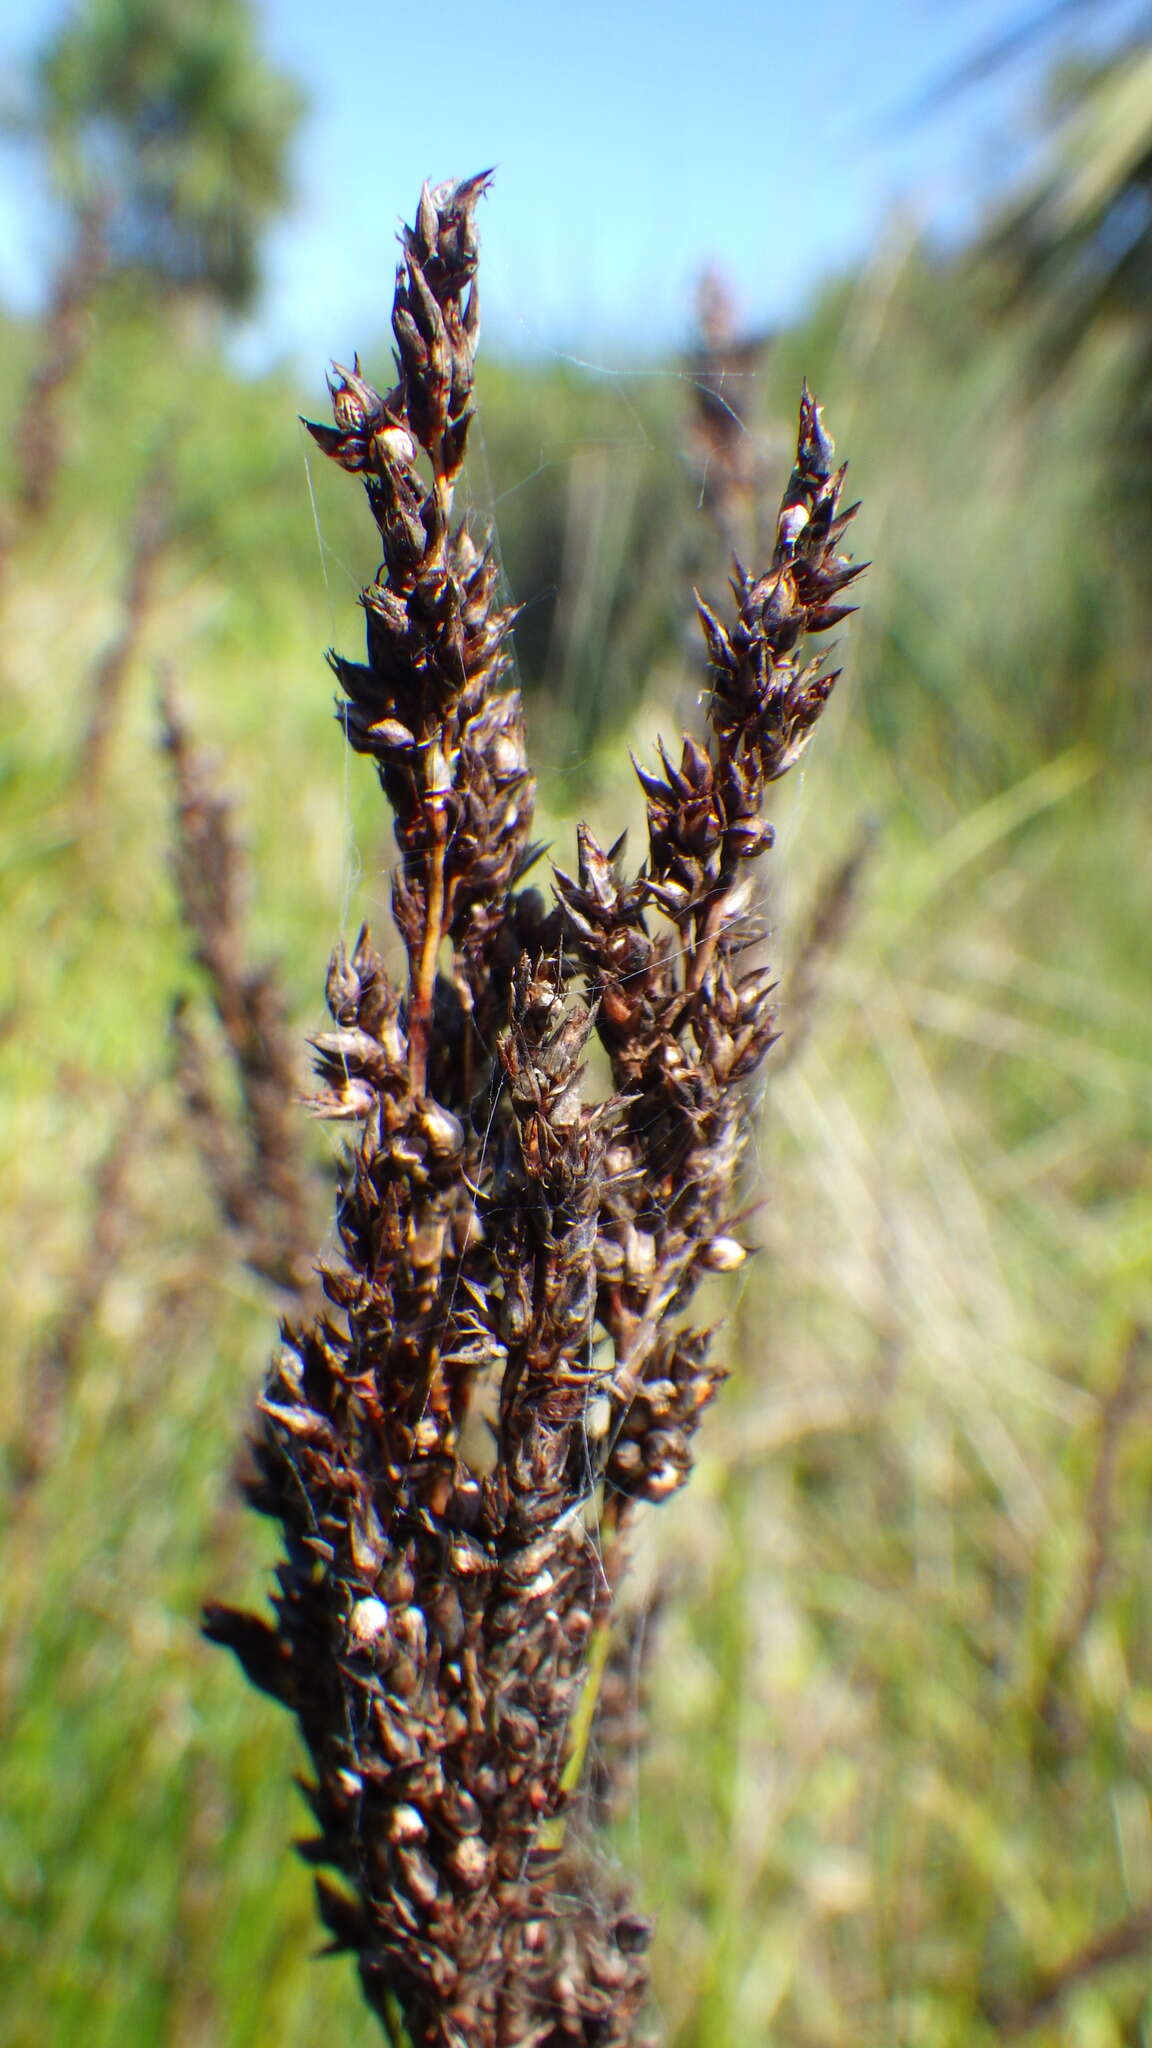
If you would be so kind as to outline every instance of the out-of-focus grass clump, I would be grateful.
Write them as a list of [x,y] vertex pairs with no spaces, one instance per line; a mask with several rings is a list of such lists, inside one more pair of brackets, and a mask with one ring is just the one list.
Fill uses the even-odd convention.
[[[651,1516],[651,1570],[671,1578],[652,1669],[653,1748],[623,1827],[660,1926],[656,1970],[668,2037],[682,2048],[771,2040],[791,2048],[955,2048],[1010,2038],[1101,2048],[1144,2039],[1151,1870],[1152,1580],[1144,1505],[1152,1475],[1152,1206],[1146,553],[1129,467],[1116,467],[1125,340],[1102,332],[1039,391],[1025,322],[991,319],[976,275],[960,279],[906,250],[835,294],[770,353],[740,409],[766,435],[792,411],[802,371],[825,398],[864,504],[860,549],[876,560],[840,695],[798,790],[780,804],[773,915],[784,1028],[756,1146],[759,1256],[727,1340],[735,1379],[703,1434],[702,1482],[666,1530]],[[0,1057],[5,1348],[0,1419],[13,1452],[5,1513],[0,1720],[0,2043],[303,2045],[374,2038],[344,1964],[315,1964],[308,1875],[283,1853],[305,1816],[285,1798],[291,1734],[196,1637],[202,1596],[259,1599],[269,1539],[236,1509],[228,1474],[266,1346],[270,1300],[221,1234],[167,1069],[172,999],[196,986],[169,876],[170,814],[154,677],[165,666],[200,738],[216,747],[249,841],[253,953],[277,958],[304,1035],[322,1016],[315,971],[342,921],[386,923],[384,826],[367,779],[346,768],[319,657],[367,573],[354,498],[308,456],[288,378],[242,383],[216,357],[127,302],[109,306],[66,410],[70,456],[44,526],[13,537],[3,580],[0,851],[6,906]],[[691,692],[683,573],[721,575],[679,446],[688,393],[679,375],[594,381],[556,365],[481,378],[482,450],[469,489],[495,519],[521,622],[524,673],[564,805],[598,814],[624,726],[639,751]],[[83,751],[97,663],[122,626],[134,509],[158,465],[169,476],[165,539],[120,696],[103,784],[91,787]],[[870,820],[875,834],[846,938],[822,961],[804,1040],[787,996],[820,888]],[[16,405],[36,337],[5,328],[1,390]],[[44,1402],[51,1451],[32,1481],[20,1474]],[[128,1139],[108,1257],[107,1162]],[[81,1337],[60,1341],[79,1298]]]

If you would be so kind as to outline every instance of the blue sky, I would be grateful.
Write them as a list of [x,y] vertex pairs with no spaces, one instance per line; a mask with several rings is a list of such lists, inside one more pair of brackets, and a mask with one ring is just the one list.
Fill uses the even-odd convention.
[[[682,336],[694,278],[707,261],[726,271],[749,321],[773,322],[797,306],[818,280],[872,247],[895,217],[912,218],[948,234],[961,233],[1026,162],[1040,75],[1034,58],[918,121],[907,111],[921,93],[1029,10],[1000,0],[811,0],[799,7],[768,0],[660,0],[587,0],[573,7],[488,0],[439,8],[385,0],[255,0],[267,53],[304,82],[312,103],[296,156],[297,207],[269,241],[265,302],[236,343],[244,362],[343,356],[380,335],[390,297],[397,217],[412,210],[422,178],[462,175],[494,163],[498,178],[482,214],[488,346],[653,355]],[[52,242],[52,219],[29,163],[8,148],[0,181],[0,296],[22,307],[36,302]],[[8,80],[64,11],[58,0],[0,10],[0,57]]]

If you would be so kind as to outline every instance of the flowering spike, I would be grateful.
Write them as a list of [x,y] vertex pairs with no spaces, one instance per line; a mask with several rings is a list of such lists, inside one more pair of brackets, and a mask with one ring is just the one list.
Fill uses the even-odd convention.
[[[730,625],[697,600],[712,674],[708,733],[638,772],[647,803],[648,851],[639,875],[581,826],[574,874],[555,871],[555,908],[520,880],[541,851],[531,839],[534,796],[494,559],[452,515],[471,417],[477,318],[475,208],[490,175],[423,189],[414,226],[404,229],[393,313],[398,381],[382,396],[355,362],[329,378],[335,425],[308,429],[332,460],[362,477],[381,541],[382,568],[362,594],[366,659],[331,653],[348,743],[374,760],[400,848],[391,901],[407,964],[394,982],[366,932],[332,955],[326,986],[334,1028],[314,1034],[316,1114],[345,1121],[353,1137],[336,1209],[336,1250],[321,1266],[325,1309],[285,1334],[258,1401],[251,1497],[285,1532],[271,1622],[213,1606],[204,1628],[297,1715],[310,1755],[308,1861],[337,1873],[317,1878],[318,1909],[336,1948],[354,1952],[368,2003],[415,2047],[641,2048],[648,1928],[580,1844],[577,1785],[618,1570],[585,1535],[584,1509],[599,1493],[599,1542],[610,1556],[638,1505],[667,1500],[690,1475],[694,1432],[724,1377],[706,1332],[683,1321],[700,1281],[738,1268],[747,1249],[732,1231],[735,1179],[749,1119],[743,1088],[774,1039],[772,975],[748,954],[762,934],[748,862],[772,843],[762,797],[807,742],[834,679],[802,656],[804,636],[834,622],[852,567],[834,551],[844,528],[831,444],[807,389],[773,559],[760,577],[736,565]],[[585,1100],[585,1066],[595,1032],[612,1066],[607,1099]],[[474,1461],[467,1448],[488,1430],[492,1455]]]

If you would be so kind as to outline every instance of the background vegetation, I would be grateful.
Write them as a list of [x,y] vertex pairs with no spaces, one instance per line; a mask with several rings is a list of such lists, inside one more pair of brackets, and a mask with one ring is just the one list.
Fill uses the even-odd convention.
[[[958,258],[896,241],[755,357],[738,405],[769,469],[806,372],[865,498],[860,547],[873,560],[838,699],[797,790],[781,793],[773,913],[783,1025],[755,1143],[756,1258],[728,1333],[733,1372],[690,1492],[650,1525],[637,1583],[666,1590],[647,1629],[650,1748],[620,1822],[620,1846],[660,1924],[656,1969],[664,2026],[676,2048],[974,2048],[1012,2038],[1093,2048],[1152,2042],[1152,1359],[1149,717],[1149,54],[1138,47],[1069,85],[1043,184]],[[0,329],[8,507],[1,622],[0,859],[6,897],[0,1047],[4,1326],[0,1427],[8,1444],[0,1660],[0,2040],[6,2048],[370,2041],[348,1967],[318,1962],[308,1875],[284,1851],[300,1824],[290,1730],[196,1634],[201,1599],[259,1597],[270,1539],[236,1504],[229,1474],[279,1306],[221,1225],[171,1072],[169,1016],[181,992],[207,1008],[171,880],[172,811],[156,701],[163,669],[235,800],[249,854],[251,954],[276,960],[301,1038],[320,1023],[322,969],[337,929],[386,915],[384,824],[367,779],[344,759],[320,656],[326,640],[354,649],[365,526],[347,482],[310,461],[292,417],[323,394],[233,375],[210,329],[156,291],[154,256],[109,236],[86,271],[66,273],[47,326]],[[592,383],[567,367],[485,366],[482,457],[469,481],[525,609],[519,640],[557,849],[580,811],[609,825],[630,802],[627,754],[690,713],[695,687],[686,583],[724,574],[690,449],[691,374]],[[805,945],[839,864],[869,842],[835,946]],[[27,494],[31,418],[60,453],[42,502]],[[239,290],[229,264],[192,268],[201,301]],[[72,195],[78,221],[115,218],[90,180]],[[257,190],[280,190],[265,154]]]

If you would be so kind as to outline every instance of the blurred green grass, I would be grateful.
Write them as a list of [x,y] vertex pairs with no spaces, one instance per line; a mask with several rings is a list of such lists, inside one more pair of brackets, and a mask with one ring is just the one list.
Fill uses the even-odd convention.
[[[735,1378],[710,1420],[694,1488],[644,1527],[639,1573],[670,1580],[652,1668],[652,1747],[615,1847],[658,1916],[658,2008],[676,2048],[952,2048],[1007,2038],[991,2012],[1152,1897],[1151,1358],[1118,1434],[1100,1596],[1040,1715],[1048,1669],[1087,1572],[1102,1409],[1152,1308],[1152,948],[1148,943],[1147,515],[1115,455],[1124,348],[1102,333],[1042,396],[1031,387],[1028,328],[990,320],[975,284],[897,246],[777,342],[756,389],[753,425],[777,434],[808,374],[865,501],[858,551],[873,559],[840,691],[804,772],[779,793],[771,911],[785,994],[807,910],[867,818],[878,828],[856,921],[824,972],[812,1034],[767,1082],[750,1165],[757,1256],[725,1332]],[[3,593],[0,857],[6,908],[0,1003],[5,1345],[0,1421],[9,1440],[24,1426],[28,1363],[90,1257],[94,1170],[135,1089],[147,1089],[129,1243],[85,1341],[51,1467],[6,1524],[0,1691],[0,2043],[250,2047],[374,2039],[345,1962],[320,1962],[307,1873],[286,1852],[303,1823],[291,1730],[195,1632],[202,1598],[260,1599],[271,1538],[233,1499],[235,1454],[278,1311],[222,1240],[165,1071],[172,996],[195,985],[167,871],[168,797],[156,742],[155,669],[167,663],[199,737],[216,749],[250,849],[253,951],[278,959],[303,1034],[320,1020],[323,967],[341,922],[386,921],[388,833],[365,772],[342,753],[322,647],[354,648],[370,539],[354,487],[310,456],[294,412],[323,406],[284,375],[246,384],[128,300],[108,304],[81,384],[67,395],[71,457],[51,521],[17,540]],[[525,606],[519,638],[549,835],[561,856],[582,809],[608,827],[638,813],[626,758],[692,710],[686,573],[723,579],[679,445],[687,393],[680,373],[592,379],[549,365],[486,368],[472,500],[496,525],[510,589]],[[173,464],[174,529],[97,809],[86,804],[81,750],[94,663],[116,627],[133,506],[158,453]],[[1027,2038],[1088,2048],[1152,2040],[1146,1959],[1085,1976]],[[35,337],[0,333],[12,407]]]

